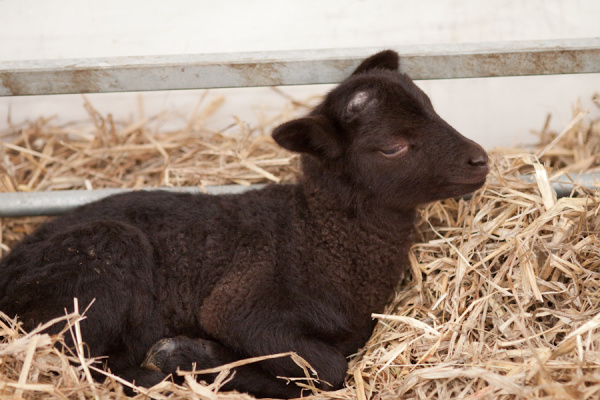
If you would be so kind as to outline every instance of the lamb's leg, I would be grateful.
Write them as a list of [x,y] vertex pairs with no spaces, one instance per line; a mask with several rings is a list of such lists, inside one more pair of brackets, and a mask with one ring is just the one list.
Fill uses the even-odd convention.
[[[350,340],[356,334],[348,328],[344,317],[335,306],[322,299],[313,301],[314,307],[306,307],[308,300],[282,302],[286,295],[280,295],[282,288],[266,276],[264,271],[267,266],[261,264],[254,267],[243,264],[243,268],[237,269],[221,279],[218,285],[204,301],[200,311],[200,320],[205,332],[227,349],[244,358],[268,355],[293,351],[309,363],[316,373],[321,382],[316,386],[323,390],[340,389],[343,385],[348,365],[345,355],[340,350],[340,343]],[[259,363],[260,369],[266,372],[265,376],[271,379],[281,376],[289,378],[305,378],[305,371],[289,357],[267,359]],[[287,390],[294,385],[286,385],[284,381],[279,380],[278,385],[273,386],[274,390]],[[307,317],[305,307],[316,312],[312,315]],[[264,396],[276,396],[280,394],[265,391]],[[299,394],[299,389],[295,388],[295,395]]]
[[[148,352],[142,366],[152,371],[160,371],[171,374],[176,378],[177,369],[184,371],[201,370],[215,367],[243,359],[229,349],[213,341],[202,339],[193,339],[186,337],[180,336],[173,338],[163,339],[156,343]],[[221,390],[234,390],[251,393],[257,397],[294,398],[302,396],[302,388],[284,379],[276,377],[263,369],[264,362],[257,362],[244,365],[233,369],[234,374],[232,379],[223,386]],[[199,379],[210,382],[214,380],[218,373],[198,375]]]
[[[73,298],[78,298],[80,313],[93,301],[80,324],[83,340],[91,357],[108,356],[108,366],[113,373],[137,380],[148,387],[161,380],[163,376],[138,368],[148,348],[163,335],[162,329],[154,314],[152,269],[153,265],[152,249],[148,241],[141,231],[129,225],[112,221],[99,221],[80,224],[45,237],[32,237],[27,246],[18,246],[0,263],[0,269],[12,278],[5,286],[4,293],[0,293],[0,309],[11,316],[17,315],[28,329],[73,310]],[[59,324],[48,329],[48,333],[58,333],[65,325]],[[69,347],[73,346],[71,335],[67,332],[64,339]]]
[[[316,371],[317,375],[311,377],[319,379],[318,388],[325,390],[339,389],[343,386],[348,366],[346,357],[335,347],[317,338],[308,336],[293,328],[280,326],[273,323],[270,328],[262,328],[262,332],[254,327],[249,327],[250,331],[256,332],[254,337],[245,340],[237,346],[245,349],[247,355],[256,356],[293,351],[310,364],[312,370]],[[304,370],[300,367],[289,357],[267,359],[260,364],[263,369],[273,376],[282,376],[292,378],[303,378],[305,374]]]

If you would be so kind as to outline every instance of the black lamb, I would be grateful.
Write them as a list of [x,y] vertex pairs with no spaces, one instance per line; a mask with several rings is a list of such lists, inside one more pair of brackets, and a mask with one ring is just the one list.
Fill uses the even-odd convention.
[[[323,390],[343,387],[349,357],[365,344],[375,324],[370,314],[381,312],[397,286],[401,272],[407,268],[407,254],[418,204],[467,194],[483,186],[488,170],[486,152],[477,144],[461,135],[436,114],[428,97],[406,75],[398,72],[398,53],[387,50],[366,58],[354,73],[333,90],[307,116],[284,123],[275,129],[272,137],[282,148],[301,153],[302,175],[298,184],[274,185],[236,195],[211,195],[145,191],[116,195],[81,207],[44,224],[16,245],[0,262],[0,310],[11,316],[17,315],[28,330],[71,309],[75,296],[83,306],[93,302],[80,326],[90,356],[107,356],[106,365],[113,373],[146,387],[151,386],[178,370],[205,369],[245,358],[292,351],[304,358],[316,371]],[[279,377],[304,377],[303,370],[287,356],[238,367],[232,380],[224,387],[261,396],[290,398],[301,396],[302,388]],[[199,378],[214,379],[210,374]]]

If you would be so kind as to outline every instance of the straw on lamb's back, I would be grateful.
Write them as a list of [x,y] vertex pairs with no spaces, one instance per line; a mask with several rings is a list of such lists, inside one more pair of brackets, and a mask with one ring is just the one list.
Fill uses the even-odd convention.
[[[285,149],[302,153],[303,177],[300,184],[273,186],[239,195],[219,196],[140,192],[114,196],[83,207],[44,225],[14,248],[0,263],[0,309],[11,315],[17,314],[28,328],[62,314],[76,296],[85,305],[95,300],[80,327],[92,356],[108,356],[107,364],[114,373],[148,387],[178,369],[204,369],[248,357],[293,351],[309,362],[324,382],[319,386],[325,389],[342,387],[347,366],[346,358],[366,342],[374,324],[370,313],[382,311],[407,263],[410,234],[417,204],[474,191],[484,183],[488,168],[484,149],[457,133],[435,113],[428,98],[406,76],[398,73],[398,55],[386,50],[367,59],[307,116],[283,124],[274,131],[273,138]],[[276,377],[303,377],[303,370],[286,356],[240,367],[227,387],[261,396],[296,397],[302,389]]]

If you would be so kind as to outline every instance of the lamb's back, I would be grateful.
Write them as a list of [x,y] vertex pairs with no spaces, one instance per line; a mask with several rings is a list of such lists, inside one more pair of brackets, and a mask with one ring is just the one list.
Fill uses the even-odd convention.
[[[173,334],[182,333],[191,334],[190,330],[198,330],[200,326],[197,313],[203,301],[226,274],[235,273],[234,269],[241,264],[251,268],[250,259],[263,265],[255,257],[267,257],[272,260],[278,256],[272,252],[281,247],[277,242],[293,240],[285,237],[292,220],[297,218],[298,201],[297,188],[292,185],[277,185],[236,195],[217,195],[177,193],[165,191],[142,191],[116,195],[82,206],[43,225],[17,245],[0,263],[0,269],[5,279],[0,278],[0,296],[9,284],[23,275],[24,270],[33,268],[28,258],[33,248],[52,248],[52,243],[59,237],[85,231],[85,227],[111,223],[129,226],[132,232],[139,231],[140,239],[151,244],[151,265],[138,266],[140,270],[151,271],[158,313],[162,313]],[[262,252],[253,251],[254,246],[261,248]],[[143,249],[131,248],[132,254]],[[109,241],[117,241],[119,237],[110,237]],[[260,275],[267,275],[270,271],[260,271]],[[37,264],[34,268],[44,268]]]

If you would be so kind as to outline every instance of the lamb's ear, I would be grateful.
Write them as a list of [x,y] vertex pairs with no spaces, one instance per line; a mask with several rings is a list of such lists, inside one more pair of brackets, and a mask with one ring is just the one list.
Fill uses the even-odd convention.
[[289,121],[275,128],[272,135],[275,141],[282,147],[293,152],[306,153],[314,155],[318,157],[333,158],[339,157],[342,153],[342,145],[333,128],[326,119],[318,116],[310,116]]
[[385,50],[371,56],[363,61],[355,70],[352,75],[363,73],[373,69],[384,69],[388,70],[397,71],[399,67],[399,57],[398,53],[392,50]]

